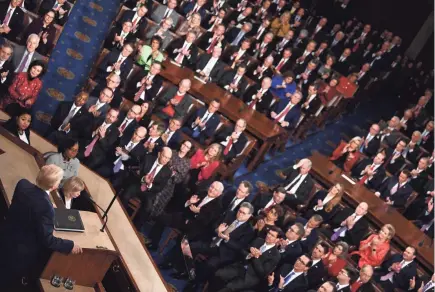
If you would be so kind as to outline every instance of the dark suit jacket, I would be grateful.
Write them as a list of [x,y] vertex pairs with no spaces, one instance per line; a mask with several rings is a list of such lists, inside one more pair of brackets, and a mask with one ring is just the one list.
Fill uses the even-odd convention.
[[[187,92],[181,101],[178,105],[173,107],[175,112],[174,114],[174,118],[179,118],[184,119],[186,118],[186,114],[189,108],[192,103],[192,98]],[[176,94],[178,90],[178,87],[172,86],[162,95],[157,98],[156,103],[156,112],[163,109],[166,105]]]
[[180,145],[181,139],[181,130],[176,130],[172,135],[169,141],[167,141],[166,146],[167,146],[173,150],[178,150]]
[[[104,162],[108,155],[113,151],[115,143],[117,142],[119,136],[119,132],[118,128],[114,123],[107,128],[105,137],[98,140],[93,149],[90,156],[88,158],[90,167],[98,165]],[[92,132],[102,125],[104,121],[103,122],[95,123],[91,126],[93,127],[89,129],[90,131],[86,139],[82,141],[81,146],[83,147],[83,151],[85,151],[84,147],[90,144],[92,140]]]
[[351,290],[350,286],[351,285],[347,286],[341,289],[337,289],[337,292],[351,292]]
[[[220,122],[220,118],[218,113],[214,113],[207,121],[205,125],[205,130],[201,131],[201,134],[205,135],[206,139],[212,137],[215,133],[218,126]],[[202,107],[197,110],[194,114],[190,116],[186,124],[187,127],[191,127],[192,123],[196,120],[197,117],[202,118],[207,110],[207,108]]]
[[[115,49],[121,50],[122,49],[122,45],[118,42],[115,41],[115,35],[121,36],[122,28],[114,26],[110,31],[104,42],[104,47],[110,50]],[[134,43],[136,39],[136,36],[132,33],[128,33],[127,37],[124,40],[124,44],[127,43],[133,42]]]
[[[14,11],[13,15],[11,16],[9,21],[9,25],[8,25],[11,30],[8,34],[3,34],[4,37],[12,41],[16,41],[17,36],[21,33],[23,29],[24,17],[24,12],[20,9],[22,8],[17,7]],[[6,1],[0,4],[0,23],[4,23],[3,22],[6,16],[9,6],[10,1]]]
[[[104,59],[100,65],[98,69],[98,76],[101,80],[106,78],[111,72],[107,72],[107,67],[111,66],[116,63],[118,59],[121,52],[115,49],[110,52]],[[120,68],[120,74],[121,80],[126,80],[126,79],[132,68],[133,64],[131,57],[127,57],[121,65]]]
[[[295,105],[286,115],[284,119],[284,121],[288,122],[289,124],[288,129],[293,129],[296,125],[300,117],[301,111],[301,109],[299,105]],[[291,101],[287,100],[281,100],[276,104],[275,105],[273,111],[278,115],[282,112],[289,103]]]
[[[223,63],[219,58],[213,67],[209,75],[209,82],[217,82],[222,76],[224,72],[224,65]],[[212,55],[203,53],[205,54],[200,55],[196,64],[196,70],[203,70],[207,65],[212,56]]]
[[[69,14],[71,10],[71,5],[67,2],[66,2],[61,6],[63,10],[66,10],[66,12],[62,18],[60,18],[60,14],[56,11],[55,18],[55,23],[62,26],[63,25],[67,22]],[[38,14],[42,16],[52,9],[54,5],[56,2],[56,0],[44,0],[41,4]]]
[[426,140],[422,140],[420,146],[424,148],[425,149],[430,152],[431,151],[434,149],[434,131],[430,132],[427,139]]
[[348,75],[351,64],[348,56],[344,61],[340,62],[339,59],[341,56],[342,55],[338,56],[337,57],[337,62],[333,65],[333,69],[343,75],[346,76]]
[[280,249],[281,256],[281,260],[280,263],[283,264],[288,264],[293,265],[298,257],[302,255],[303,252],[300,240],[297,240],[286,246],[286,247],[282,253]]
[[[128,124],[128,125],[124,130],[122,134],[122,138],[127,137],[125,138],[130,139],[138,126],[138,122],[134,119],[133,121]],[[126,114],[124,114],[119,116],[117,122],[116,121],[116,126],[119,128],[122,124],[126,116]]]
[[256,44],[251,44],[251,46],[248,52],[251,56],[256,56],[259,62],[263,62],[263,60],[271,54],[275,47],[273,46],[273,42],[266,44],[262,51],[264,51],[265,52],[261,53],[260,48],[263,41],[261,38]]
[[[261,255],[258,259],[254,257],[248,260],[247,261],[247,269],[246,274],[249,275],[249,279],[257,282],[252,284],[257,285],[261,280],[265,279],[276,267],[280,259],[280,254],[277,248],[273,247]],[[263,245],[265,241],[261,238],[257,238],[252,242],[251,247],[259,248]]]
[[[328,193],[328,191],[324,190],[320,190],[315,193],[314,197],[310,200],[308,207],[309,213],[321,215],[323,219],[323,223],[326,223],[330,221],[330,220],[336,213],[338,211],[339,205],[334,206],[330,212],[326,212],[324,207],[322,210],[314,211],[313,208],[318,205],[318,200],[322,200],[323,201],[326,197]],[[305,215],[306,219],[307,218],[309,216]]]
[[250,22],[251,20],[252,13],[246,17],[239,21],[237,20],[238,16],[242,14],[243,11],[240,11],[234,10],[224,19],[223,24],[225,24],[227,26],[233,21],[235,22],[235,26],[239,24],[242,24],[246,22]]
[[[194,7],[195,7],[196,1],[193,1],[184,6],[183,10],[183,14],[186,15],[190,12],[193,11]],[[204,9],[204,5],[200,7],[197,12],[198,13],[201,15],[201,19],[204,19],[206,16],[206,10]]]
[[[225,33],[225,37],[226,41],[230,44],[236,39],[241,30],[242,29],[235,26],[234,26]],[[248,34],[245,33],[243,36],[235,46],[239,46],[242,42],[242,41],[248,37]]]
[[[410,279],[411,279],[417,275],[417,265],[415,261],[413,261],[407,265],[403,268],[402,268],[398,274],[395,273],[393,277],[393,286],[396,288],[403,290],[408,291],[409,287],[409,283]],[[383,271],[385,271],[385,274],[389,272],[388,269],[394,263],[400,263],[403,259],[402,255],[398,254],[394,254],[390,259],[386,260],[382,266],[383,267]]]
[[[147,155],[151,155],[157,157],[158,154],[165,145],[160,136],[154,143],[155,145],[152,151],[149,151],[146,147],[145,150],[145,154]],[[145,143],[150,137],[148,134],[144,140]]]
[[281,275],[284,279],[293,269],[293,265],[287,264],[286,264],[280,268],[279,273],[275,273],[274,282],[274,284],[266,289],[261,290],[263,291],[267,291],[272,292],[278,291],[289,292],[306,292],[308,289],[308,281],[307,276],[303,273],[297,277],[296,277],[290,282],[285,286],[283,290],[276,290],[278,289],[278,285]]
[[305,38],[301,39],[298,37],[296,38],[295,38],[292,44],[293,48],[297,50],[304,49],[308,43],[308,38]]
[[[300,201],[304,202],[309,196],[314,186],[314,182],[310,174],[308,174],[300,185],[296,192],[297,198]],[[280,186],[285,187],[295,180],[294,179],[299,175],[299,169],[295,169],[291,168],[288,173],[285,173],[286,177],[286,178],[285,182]]]
[[[155,195],[161,191],[167,183],[172,174],[172,172],[168,165],[164,165],[160,170],[154,177],[153,184],[152,182],[152,187],[147,190],[146,193],[150,195]],[[142,162],[141,161],[140,170],[140,178],[147,175],[150,172],[153,165],[157,158],[155,156],[149,155],[145,155]]]
[[7,212],[6,219],[0,230],[0,253],[2,260],[2,264],[0,267],[2,283],[9,277],[18,278],[25,276],[34,279],[38,278],[52,251],[56,251],[66,254],[70,253],[74,244],[71,240],[65,240],[53,236],[54,222],[54,211],[53,206],[46,192],[23,178],[16,185],[11,204]]
[[346,41],[343,39],[338,42],[333,46],[332,45],[334,41],[334,37],[333,36],[329,42],[328,46],[329,52],[333,54],[336,57],[342,56],[341,55],[345,47],[344,42]]
[[[366,186],[373,189],[378,189],[382,183],[385,177],[385,170],[383,166],[379,166],[376,170],[371,180],[367,180],[366,182]],[[352,168],[351,172],[352,176],[358,180],[362,177],[361,173],[365,168],[367,166],[372,164],[373,160],[367,158],[358,163]]]
[[[368,144],[368,145],[366,148],[364,144],[363,147],[364,145],[363,152],[363,153],[370,157],[376,155],[379,149],[380,145],[381,144],[379,135],[378,135],[374,137],[373,137]],[[366,135],[365,137],[367,137]]]
[[[319,234],[318,233],[317,228],[313,228],[311,232],[306,239],[300,241],[303,252],[306,253],[310,252],[313,249],[317,242],[319,238]],[[297,219],[296,217],[295,223],[300,223],[304,226],[307,224],[308,220],[304,218],[300,217],[298,217]]]
[[[81,192],[80,196],[71,200],[71,209],[86,211],[95,212],[95,209],[88,193],[85,190]],[[65,203],[65,197],[62,189],[59,189],[58,192],[63,202]]]
[[[248,140],[245,134],[242,132],[239,137],[236,143],[233,143],[231,149],[227,155],[225,157],[228,161],[235,157],[243,151]],[[229,135],[230,137],[234,130],[234,127],[225,127],[225,128],[218,132],[215,138],[215,143],[220,143],[226,140]],[[225,149],[224,146],[223,149]]]
[[389,199],[394,202],[393,206],[398,208],[403,207],[406,203],[410,195],[412,194],[413,190],[409,183],[407,183],[403,186],[397,189],[396,193],[393,195],[391,195],[391,190],[398,182],[397,176],[393,176],[386,180],[381,186],[379,190],[381,194],[381,199],[382,197],[385,201],[387,197],[391,198]]
[[259,193],[252,202],[252,204],[254,208],[254,214],[256,214],[257,215],[269,202],[273,197],[272,193],[263,194]]
[[[428,177],[429,173],[427,171],[423,171],[419,173],[416,178],[413,178],[411,175],[409,182],[413,189],[419,193],[421,193],[424,189],[425,185],[427,182],[429,178]],[[412,170],[411,168],[410,171]]]
[[[283,73],[291,70],[293,64],[290,57],[286,62],[280,69],[280,72]],[[282,54],[278,56],[277,55],[274,59],[274,63],[273,64],[275,68],[278,66],[282,59]]]
[[307,272],[307,277],[309,285],[309,288],[314,289],[318,287],[326,280],[327,274],[326,268],[321,259],[319,262],[309,268]]
[[[132,32],[132,36],[133,34],[136,38],[140,38],[144,37],[146,28],[147,28],[148,22],[145,16],[143,16],[139,21],[137,24],[137,28],[136,32]],[[126,10],[123,14],[121,18],[118,23],[118,27],[120,27],[121,28],[123,23],[128,20],[132,21],[134,16],[136,12],[131,10]],[[149,14],[151,10],[149,8]],[[135,42],[135,39],[131,41]],[[154,2],[150,1],[148,1],[152,3]]]
[[[70,121],[70,132],[71,136],[78,139],[82,139],[87,136],[87,132],[82,130],[88,128],[92,121],[92,116],[88,112],[85,106],[82,106],[78,112],[77,111]],[[69,113],[73,104],[74,103],[71,101],[60,102],[51,120],[51,126],[53,131],[57,131]]]
[[[141,71],[133,77],[129,85],[126,89],[126,92],[124,93],[124,97],[128,99],[133,100],[137,92],[139,91],[140,87],[137,87],[137,83],[141,81],[142,79],[148,75],[148,71]],[[152,100],[151,101],[155,100],[163,82],[163,78],[159,75],[157,75],[152,78],[152,83],[150,88],[145,88],[145,100],[148,101]]]
[[[4,73],[5,72],[9,72],[4,83],[0,83],[0,89],[2,93],[8,92],[8,88],[12,82],[13,81],[14,71],[15,69],[12,62],[11,58],[6,61],[5,62],[0,70],[0,74]],[[1,47],[1,43],[0,45]]]
[[393,161],[389,158],[391,158],[394,152],[394,149],[388,148],[384,151],[386,151],[386,155],[385,162],[386,160],[385,169],[388,171],[392,174],[394,175],[400,171],[400,170],[404,165],[405,164],[405,160],[401,154],[396,160],[395,158],[394,163],[392,163]]
[[[212,32],[205,32],[197,41],[197,46],[203,50],[206,51],[207,49],[210,45],[211,44],[214,33]],[[215,46],[219,47],[219,46],[223,49],[224,49],[227,43],[227,42],[224,37],[224,39],[217,43]]]
[[[233,70],[229,70],[225,72],[224,73],[218,83],[219,86],[224,87],[232,83],[233,80],[237,72]],[[248,85],[248,83],[244,77],[242,77],[239,82],[238,85],[237,91],[231,93],[236,97],[240,98],[244,93]]]
[[[179,38],[175,39],[170,43],[166,49],[166,51],[168,54],[169,58],[175,60],[178,55],[178,52],[174,53],[175,48],[176,49],[180,49],[182,48],[185,41],[185,38]],[[196,64],[198,56],[198,48],[196,44],[192,43],[189,48],[190,52],[190,57],[185,56],[183,59],[182,65],[185,66],[192,66]]]
[[261,75],[257,73],[255,75],[254,72],[257,68],[259,66],[253,66],[252,68],[247,70],[246,75],[246,76],[257,83],[261,83],[261,82],[264,77],[268,77],[272,78],[273,74],[273,70],[271,68],[267,68]]
[[[273,97],[269,89],[262,96],[262,97],[261,101],[257,101],[256,106],[256,111],[260,112],[261,113],[267,113],[270,109],[271,104]],[[261,88],[261,84],[257,84],[248,88],[246,92],[244,93],[243,97],[243,101],[246,103],[251,102],[254,95],[256,95]]]
[[[110,104],[107,103],[100,107],[98,111],[101,114],[97,117],[94,117],[93,120],[100,121],[104,120],[107,113],[110,107]],[[88,110],[89,110],[89,108],[97,103],[97,100],[99,100],[99,95],[95,96],[90,96],[88,99],[88,100],[85,105]]]
[[[240,46],[229,46],[223,53],[221,57],[221,59],[222,61],[230,66],[231,66],[234,61],[234,59],[233,55],[238,53]],[[248,51],[247,49],[239,59],[240,62],[242,63],[246,63],[248,58]]]
[[[145,155],[144,140],[140,142],[133,148],[131,150],[128,154],[129,155],[129,159],[125,161],[123,161],[123,164],[128,168],[133,168],[138,170],[141,163],[144,159],[143,158]],[[128,136],[123,135],[120,140],[119,144],[115,146],[115,148],[118,146],[125,149],[125,148],[131,140],[132,135]],[[113,169],[114,162],[120,157],[115,155],[115,151],[114,148],[110,154],[109,159],[107,159],[110,163],[110,165]]]
[[[316,95],[310,102],[308,106],[308,108],[306,108],[302,106],[301,109],[306,115],[315,115],[316,113],[319,109],[322,104],[322,102],[319,95],[317,93]],[[309,96],[306,96],[305,100],[302,102],[306,102],[308,100]]]
[[[358,246],[360,242],[364,237],[367,233],[368,229],[368,221],[363,217],[357,221],[352,229],[346,231],[345,235],[344,240],[351,245]],[[333,218],[331,222],[331,227],[334,228],[340,227],[341,223],[354,213],[354,209],[347,208],[343,210],[338,212]]]
[[230,216],[235,216],[238,209],[243,202],[247,202],[247,199],[241,201],[232,212],[231,208],[232,206],[231,204],[236,195],[237,189],[233,189],[229,191],[226,191],[222,196],[222,200],[221,198],[222,204],[222,218],[224,218]]

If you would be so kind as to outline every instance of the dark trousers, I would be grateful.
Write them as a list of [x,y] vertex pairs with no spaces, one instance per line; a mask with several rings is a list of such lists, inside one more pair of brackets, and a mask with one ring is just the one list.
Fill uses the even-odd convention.
[[258,278],[254,277],[249,274],[241,263],[237,263],[227,267],[220,269],[216,272],[215,276],[209,286],[209,292],[222,292],[243,291],[251,288],[256,286],[260,282]]
[[205,144],[205,140],[209,138],[203,133],[205,132],[201,132],[200,131],[199,136],[195,137],[192,135],[194,135],[194,131],[190,126],[186,126],[182,128],[182,132],[186,134],[191,137],[192,137],[201,144],[203,145]]
[[164,213],[160,215],[156,218],[155,223],[151,229],[149,235],[149,239],[151,240],[153,244],[158,245],[161,239],[165,227],[174,228],[179,230],[183,232],[185,228],[185,223],[184,225],[185,220],[183,219],[183,215],[180,211],[179,213],[175,213],[167,214],[169,213]]
[[148,191],[142,191],[140,188],[140,184],[134,183],[127,186],[121,194],[120,193],[121,200],[124,206],[128,206],[129,200],[133,198],[138,197],[142,203],[140,209],[137,214],[138,214],[134,220],[134,224],[139,230],[148,218],[149,218],[154,199],[156,194]]

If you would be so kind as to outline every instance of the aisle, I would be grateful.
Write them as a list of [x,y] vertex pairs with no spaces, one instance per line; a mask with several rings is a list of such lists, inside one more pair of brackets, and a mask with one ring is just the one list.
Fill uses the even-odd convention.
[[49,61],[48,71],[44,78],[44,85],[38,99],[33,108],[34,119],[32,127],[40,133],[44,133],[49,122],[59,102],[64,100],[68,101],[72,100],[75,96],[86,83],[90,71],[101,49],[102,44],[108,32],[109,26],[116,15],[120,6],[119,0],[78,0],[72,10],[68,21],[66,24]]

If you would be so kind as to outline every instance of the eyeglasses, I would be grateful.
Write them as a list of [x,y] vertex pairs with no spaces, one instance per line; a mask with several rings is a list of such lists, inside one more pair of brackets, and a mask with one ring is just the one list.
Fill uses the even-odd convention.
[[307,266],[308,263],[306,263],[301,259],[303,258],[298,258],[296,261],[304,265],[305,266]]

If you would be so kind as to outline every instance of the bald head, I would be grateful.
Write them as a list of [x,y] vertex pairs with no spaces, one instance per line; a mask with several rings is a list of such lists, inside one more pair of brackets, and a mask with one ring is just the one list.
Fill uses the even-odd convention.
[[158,155],[158,162],[159,164],[164,166],[165,165],[171,160],[172,156],[172,150],[168,147],[163,147],[159,154]]
[[191,85],[191,81],[188,79],[183,79],[179,84],[179,92],[182,94],[186,93],[189,89],[190,90]]
[[224,187],[222,183],[218,181],[214,181],[210,186],[208,190],[207,196],[212,198],[216,198],[220,196],[222,193],[224,189]]

